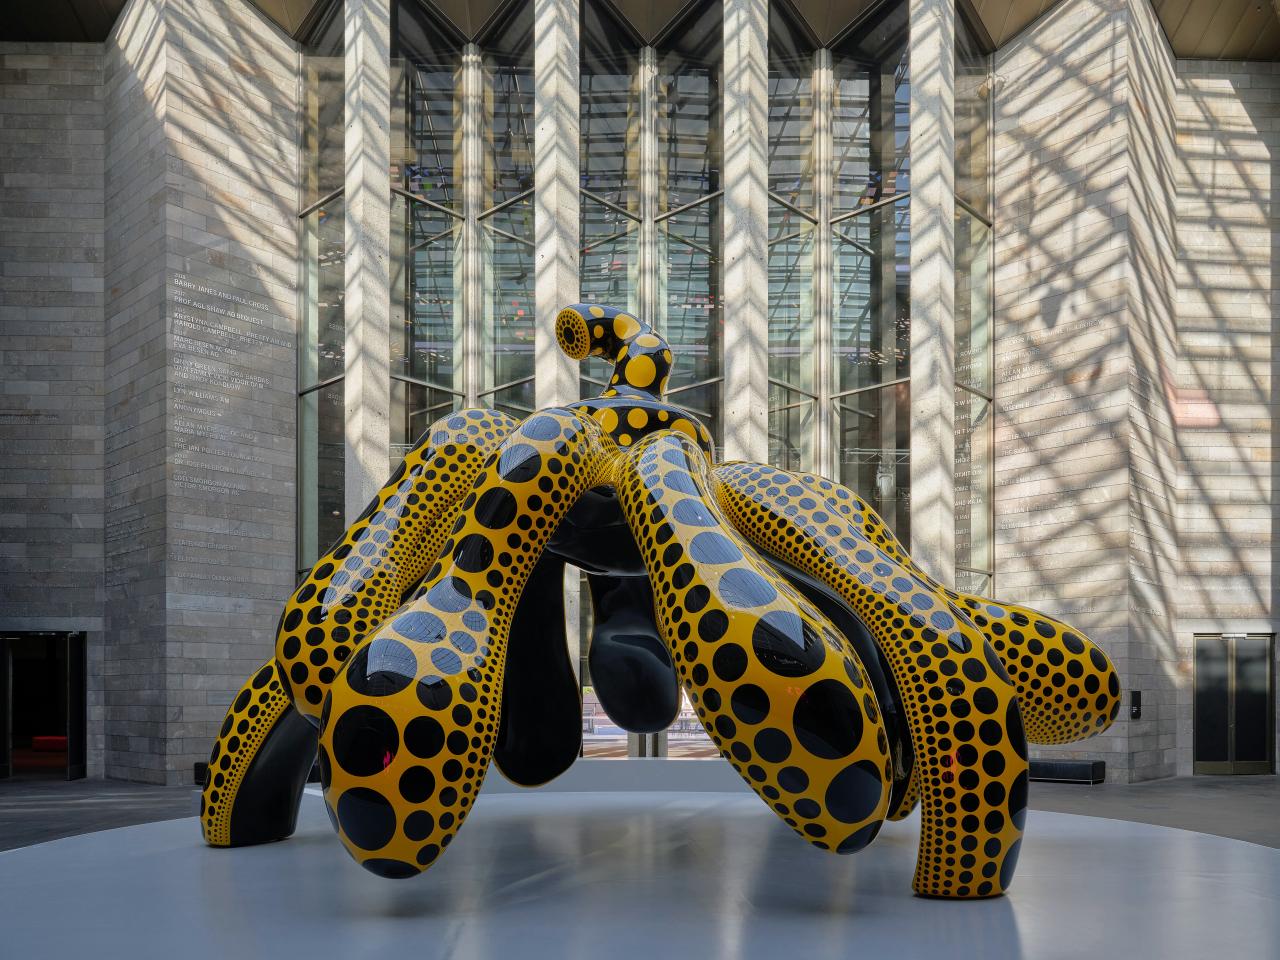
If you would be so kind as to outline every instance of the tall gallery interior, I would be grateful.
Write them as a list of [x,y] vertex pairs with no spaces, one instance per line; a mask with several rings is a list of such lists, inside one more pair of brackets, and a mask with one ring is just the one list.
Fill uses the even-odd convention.
[[0,12],[0,943],[15,956],[296,956],[836,958],[879,949],[900,957],[1280,956],[1280,784],[1277,780],[1276,635],[1280,617],[1280,319],[1280,1],[1252,0],[10,0]]

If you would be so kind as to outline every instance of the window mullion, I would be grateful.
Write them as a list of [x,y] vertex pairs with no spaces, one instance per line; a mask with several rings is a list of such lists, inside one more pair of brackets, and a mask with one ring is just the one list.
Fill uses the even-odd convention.
[[461,273],[460,321],[462,349],[462,390],[467,406],[477,405],[481,379],[481,325],[484,321],[483,235],[479,217],[486,205],[483,193],[483,112],[485,104],[483,92],[484,77],[480,49],[472,42],[463,48],[461,78],[461,145],[463,209]]

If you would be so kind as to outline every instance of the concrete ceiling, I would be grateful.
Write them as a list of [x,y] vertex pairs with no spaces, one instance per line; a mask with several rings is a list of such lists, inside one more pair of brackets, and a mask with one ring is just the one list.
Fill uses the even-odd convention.
[[[1280,21],[1273,0],[1151,0],[1176,56],[1183,58],[1280,60]],[[127,0],[0,0],[0,40],[94,42],[104,40]],[[1061,0],[968,0],[997,49]],[[828,42],[870,5],[873,0],[791,0],[820,41]],[[613,0],[643,38],[652,39],[687,5],[681,0]],[[293,37],[302,35],[325,0],[248,0]],[[440,0],[438,7],[465,35],[473,35],[499,5],[499,0]]]

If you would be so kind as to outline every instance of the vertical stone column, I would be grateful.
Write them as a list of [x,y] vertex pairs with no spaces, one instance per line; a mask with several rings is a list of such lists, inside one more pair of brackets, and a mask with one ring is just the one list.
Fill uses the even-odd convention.
[[389,468],[390,369],[389,358],[390,292],[389,257],[390,227],[390,34],[391,0],[344,0],[346,112],[345,166],[345,325],[346,335],[345,384],[345,514],[348,522],[358,516],[388,476]]
[[724,202],[723,206],[724,372],[724,458],[766,461],[768,454],[768,320],[767,308],[768,140],[768,0],[725,0],[723,19],[724,57]]
[[952,0],[909,0],[910,137],[911,191],[910,201],[911,431],[911,549],[913,558],[931,574],[949,583],[954,577],[954,217],[954,5]]
[[463,206],[460,295],[455,298],[455,309],[461,308],[460,322],[456,326],[461,332],[461,365],[465,403],[469,406],[477,405],[483,379],[482,340],[491,319],[491,306],[486,299],[484,229],[480,221],[480,213],[487,207],[484,172],[484,140],[485,82],[481,50],[475,43],[469,43],[463,47],[460,83],[461,109],[461,183]]
[[832,375],[834,292],[834,255],[831,222],[834,206],[834,74],[832,53],[827,47],[815,51],[812,84],[815,217],[813,259],[814,382],[816,395],[814,467],[825,477],[838,477],[833,438]]
[[[553,322],[560,307],[579,301],[580,198],[579,194],[580,20],[578,0],[534,0],[534,27],[535,329],[535,395],[538,408],[571,402],[579,397],[578,366],[558,348]],[[571,663],[577,671],[581,655],[579,574],[576,568],[566,567],[564,581],[566,633]]]
[[534,38],[535,292],[535,395],[539,408],[578,399],[578,366],[558,349],[553,323],[558,309],[579,299],[579,13],[577,0],[534,0],[535,34]]
[[638,280],[636,293],[639,315],[661,330],[665,326],[660,291],[663,285],[659,281],[659,274],[666,267],[660,252],[658,233],[659,192],[657,111],[657,50],[647,45],[640,49],[637,78],[639,119],[639,141],[638,145],[640,218],[638,248]]

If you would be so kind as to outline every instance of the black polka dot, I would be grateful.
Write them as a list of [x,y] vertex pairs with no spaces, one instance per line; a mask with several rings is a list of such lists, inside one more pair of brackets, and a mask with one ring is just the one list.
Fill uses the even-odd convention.
[[411,650],[403,643],[391,637],[379,637],[360,649],[356,655],[350,659],[346,668],[347,684],[356,692],[365,696],[376,697],[390,696],[404,689],[412,682],[417,670],[417,662]]
[[460,541],[454,552],[454,561],[457,567],[465,571],[474,573],[483,571],[489,567],[494,557],[494,549],[492,543],[487,537],[480,534],[470,534]]
[[998,700],[995,694],[990,688],[985,687],[981,687],[973,692],[972,697],[973,706],[983,713],[988,714],[994,714],[998,708]]
[[462,665],[461,659],[455,650],[443,647],[435,647],[431,653],[431,661],[433,666],[443,674],[451,675],[460,672]]
[[421,611],[413,611],[396,616],[391,622],[391,627],[402,636],[410,640],[425,643],[436,642],[444,637],[447,631],[442,620],[432,613]]
[[438,711],[448,708],[452,699],[452,690],[449,684],[440,677],[431,675],[421,679],[416,686],[417,697],[422,704],[429,709]]
[[381,772],[394,758],[399,748],[399,735],[395,722],[382,710],[370,705],[359,705],[351,708],[339,716],[333,727],[331,743],[334,762],[351,775],[360,777],[369,776]]
[[798,699],[793,714],[793,725],[799,744],[815,756],[827,759],[835,759],[849,755],[856,749],[862,738],[864,721],[862,713],[852,692],[839,681],[828,679],[812,684]]
[[526,420],[522,425],[520,429],[521,434],[533,440],[548,441],[559,437],[561,429],[559,422],[551,416],[539,415]]
[[477,522],[490,529],[502,529],[509,525],[517,516],[518,506],[515,498],[507,489],[496,487],[485,492],[479,499],[474,508],[474,516]]
[[793,612],[776,610],[768,613],[757,622],[752,635],[752,647],[761,664],[774,673],[786,677],[797,677],[810,674],[820,668],[825,658],[825,645],[811,625]]
[[713,609],[702,615],[698,622],[698,629],[699,637],[705,642],[712,643],[721,639],[727,630],[729,621],[725,613],[718,609]]
[[690,545],[690,554],[700,565],[736,563],[742,560],[742,553],[728,537],[718,532],[706,531],[695,536]]
[[745,684],[736,688],[730,698],[730,705],[734,714],[741,722],[755,724],[762,722],[768,714],[770,706],[769,699],[765,691],[757,685],[751,684]]
[[422,766],[415,766],[406,770],[401,776],[399,782],[400,793],[409,803],[421,803],[427,800],[435,790],[435,778],[430,769]]
[[363,867],[381,877],[388,879],[406,879],[417,875],[421,872],[417,867],[394,859],[373,858],[362,862]]
[[432,815],[425,811],[416,811],[405,818],[404,833],[409,840],[416,841],[424,840],[433,832],[435,824]]
[[713,656],[712,665],[714,672],[723,682],[734,682],[742,676],[746,669],[748,660],[745,652],[739,645],[730,643],[719,648]]
[[396,815],[389,801],[376,791],[366,788],[353,788],[343,793],[337,804],[337,817],[342,830],[351,842],[361,849],[376,850],[386,845],[394,834],[396,826]]
[[404,746],[416,757],[428,759],[437,755],[444,745],[445,737],[443,729],[438,721],[431,717],[422,716],[412,719],[405,728],[404,737]]
[[831,815],[842,822],[851,824],[860,822],[873,815],[883,796],[884,786],[880,772],[870,761],[862,760],[848,766],[835,776],[828,787],[825,798],[826,806]]
[[1011,821],[1017,829],[1022,830],[1025,824],[1028,795],[1028,772],[1024,770],[1018,774],[1009,791],[1008,804],[1009,816]]
[[719,580],[719,590],[721,597],[726,604],[733,607],[750,608],[766,605],[776,600],[777,593],[773,586],[763,577],[751,570],[739,567],[728,570]]
[[500,456],[497,469],[500,476],[505,480],[512,483],[520,483],[527,482],[537,477],[542,467],[542,457],[533,446],[523,443],[514,443],[506,448]]
[[808,776],[802,768],[795,766],[789,766],[783,768],[778,775],[778,784],[782,789],[792,793],[799,793],[807,789],[809,782]]
[[754,741],[755,751],[763,760],[773,763],[781,763],[789,757],[792,747],[790,739],[785,732],[776,728],[765,728],[757,733]]

